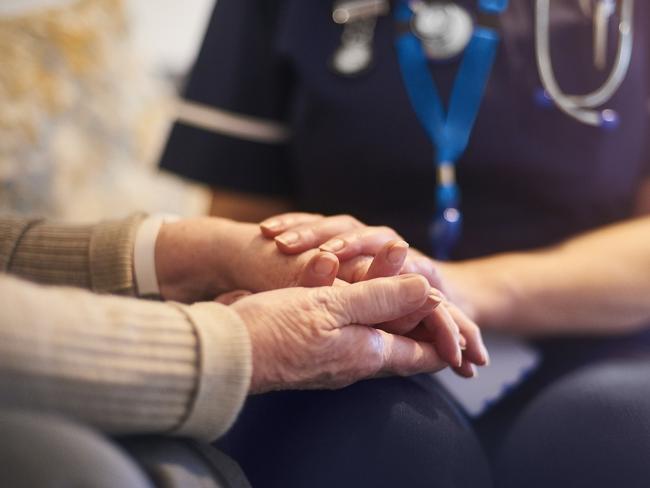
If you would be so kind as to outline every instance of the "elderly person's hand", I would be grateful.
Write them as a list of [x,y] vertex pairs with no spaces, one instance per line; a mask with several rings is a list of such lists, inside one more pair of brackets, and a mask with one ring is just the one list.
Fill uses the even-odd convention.
[[431,289],[426,280],[419,275],[404,275],[399,277],[376,279],[348,286],[332,287],[284,289],[247,296],[231,305],[239,314],[247,326],[251,337],[253,360],[253,371],[250,392],[255,393],[283,389],[340,388],[362,379],[388,375],[409,375],[440,370],[446,366],[431,343],[391,334],[373,326],[396,320],[426,310],[430,311],[438,304],[429,300]]
[[[462,349],[467,347],[467,341],[461,333],[460,321],[467,321],[460,312],[455,317],[450,314],[447,306],[437,307],[445,299],[438,290],[432,289],[427,302],[423,308],[406,316],[377,325],[378,328],[390,333],[435,342],[437,352],[442,359],[454,367],[462,376],[470,377],[475,374],[470,361],[464,361]],[[372,260],[363,278],[364,281],[379,277],[392,276],[398,274],[407,256],[408,244],[402,241],[390,242],[382,248]],[[303,272],[298,280],[298,284],[304,286],[313,286],[316,279],[314,270],[320,260],[331,259],[335,265],[331,278],[337,274],[338,260],[334,254],[322,252],[313,256],[305,266]],[[228,304],[251,293],[243,290],[237,290],[220,295],[218,299],[221,303]],[[487,354],[484,349],[478,349],[477,364],[486,364]],[[467,349],[470,357],[474,357],[474,342]],[[350,286],[347,282],[338,280],[333,283],[337,286]],[[329,282],[322,285],[333,284]]]
[[[394,230],[387,227],[370,227],[347,215],[325,217],[315,214],[291,213],[277,216],[260,223],[262,232],[268,239],[274,239],[279,250],[288,255],[304,252],[309,249],[315,248],[335,254],[340,260],[338,277],[352,283],[375,277],[407,273],[417,273],[426,277],[430,284],[447,294],[451,290],[439,271],[440,265],[416,250],[408,249],[406,258],[391,260],[392,255],[399,255],[400,247],[405,244]],[[472,320],[452,302],[445,300],[443,306],[436,309],[436,313],[426,317],[418,324],[409,323],[412,328],[395,331],[423,340],[430,340],[439,345],[440,340],[435,334],[442,329],[438,326],[440,315],[447,315],[458,325],[466,346],[461,367],[454,370],[463,376],[471,376],[471,364],[484,365],[488,363],[489,358],[481,337],[480,330]],[[383,260],[376,259],[383,255]]]
[[258,225],[235,222],[227,219],[205,217],[182,220],[164,224],[159,232],[155,249],[155,264],[162,298],[188,303],[211,299],[224,292],[239,289],[255,292],[294,286],[326,286],[332,284],[338,271],[338,260],[333,254],[311,249],[299,255],[286,255],[278,250],[273,242],[261,237]]

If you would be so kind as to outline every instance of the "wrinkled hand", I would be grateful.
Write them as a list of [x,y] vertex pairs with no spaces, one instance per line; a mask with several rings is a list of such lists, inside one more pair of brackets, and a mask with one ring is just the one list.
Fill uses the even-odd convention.
[[[462,348],[466,347],[467,342],[461,334],[459,326],[448,312],[446,307],[437,307],[444,301],[444,297],[436,290],[432,288],[424,304],[417,310],[405,316],[379,324],[376,327],[387,332],[424,340],[434,340],[439,356],[449,364],[459,368],[464,376],[473,376],[473,371],[470,364],[463,364],[463,357]],[[379,277],[396,275],[403,264],[408,250],[408,245],[401,240],[384,246],[373,259],[362,281],[366,281]],[[235,290],[218,296],[217,301],[229,305],[252,293],[244,290]],[[320,256],[315,256],[305,268],[301,282],[313,282],[312,263]],[[336,280],[334,286],[350,286],[347,282]],[[338,264],[336,256],[330,255],[333,260]],[[418,331],[419,323],[425,331]],[[324,283],[325,287],[332,283]]]
[[231,305],[239,314],[249,330],[252,345],[253,369],[250,393],[261,393],[270,390],[340,388],[362,379],[387,375],[409,375],[440,370],[446,366],[431,343],[397,335],[378,329],[374,325],[398,320],[416,312],[426,306],[431,289],[426,280],[419,275],[405,275],[398,277],[376,279],[348,286],[332,287],[283,289],[244,297]]
[[[427,278],[431,285],[447,293],[448,289],[441,276],[438,264],[415,249],[403,249],[406,245],[395,231],[387,227],[370,227],[347,215],[324,217],[314,214],[292,213],[274,217],[261,223],[262,233],[268,238],[273,238],[279,250],[289,255],[314,248],[334,253],[341,260],[338,277],[352,283],[380,276],[390,276],[402,273],[417,273]],[[434,342],[443,356],[449,358],[444,353],[446,342],[439,336],[445,332],[445,324],[456,324],[462,337],[461,344],[465,348],[461,366],[454,369],[458,374],[468,377],[474,374],[471,364],[484,365],[490,361],[483,343],[479,328],[454,304],[444,299],[444,306],[436,309],[436,313],[427,315],[416,323],[412,320],[406,325],[391,331]],[[457,364],[454,359],[448,363],[453,366]]]

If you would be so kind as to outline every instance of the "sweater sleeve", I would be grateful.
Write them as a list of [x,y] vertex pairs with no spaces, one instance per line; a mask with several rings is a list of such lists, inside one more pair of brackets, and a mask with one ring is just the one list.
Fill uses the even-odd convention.
[[0,274],[0,405],[18,408],[32,408],[57,412],[88,423],[112,434],[169,433],[212,441],[225,432],[234,421],[246,397],[251,375],[251,350],[247,330],[238,315],[227,307],[214,303],[195,304],[191,306],[145,301],[122,297],[95,295],[87,291],[71,288],[41,286]]
[[85,288],[100,293],[135,295],[136,289],[133,274],[133,248],[136,231],[145,215],[138,214],[123,220],[107,221],[94,225],[68,225],[54,224],[36,220],[0,219],[0,270],[39,283],[64,285]]

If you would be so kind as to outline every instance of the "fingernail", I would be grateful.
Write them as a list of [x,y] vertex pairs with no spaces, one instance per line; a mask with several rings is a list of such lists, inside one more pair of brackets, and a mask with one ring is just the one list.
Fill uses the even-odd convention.
[[424,304],[421,308],[422,313],[423,312],[432,312],[439,304],[439,303],[435,301],[429,296],[428,295]]
[[470,366],[471,368],[472,376],[470,377],[474,378],[477,378],[479,375],[477,368],[476,369],[475,365],[471,364]]
[[429,293],[429,297],[438,304],[442,303],[444,301],[444,297],[439,291],[435,289],[431,289]]
[[455,336],[456,344],[454,357],[454,361],[457,366],[457,367],[461,367],[463,362],[463,353],[461,347],[459,343],[460,342],[459,337]]
[[457,344],[460,346],[462,340],[462,336],[459,329],[457,324],[454,321],[452,324],[454,338]]
[[467,345],[467,341],[465,337],[461,335],[459,339],[459,344],[462,350],[466,349]]
[[327,276],[331,275],[334,271],[336,265],[336,261],[334,257],[325,255],[318,258],[313,265],[313,269],[315,274],[321,276]]
[[426,283],[421,277],[405,275],[399,278],[404,282],[401,288],[401,298],[410,303],[414,303],[422,301],[425,297],[428,285]]
[[442,302],[441,298],[437,295],[434,292],[433,294],[430,292],[427,297],[425,303],[420,310],[425,311],[431,311],[431,312],[437,308]]
[[341,239],[335,239],[326,243],[321,246],[320,247],[321,250],[334,253],[339,251],[343,249],[345,247],[346,243]]
[[282,235],[276,237],[275,240],[276,240],[283,244],[287,246],[291,246],[297,243],[300,239],[300,237],[298,233],[294,232],[287,232],[289,233],[281,234]]
[[408,251],[409,245],[404,241],[399,241],[392,245],[387,255],[387,260],[392,264],[398,264],[402,262],[407,251]]
[[283,223],[279,220],[275,219],[267,221],[261,223],[260,225],[265,228],[269,230],[275,230],[281,227]]

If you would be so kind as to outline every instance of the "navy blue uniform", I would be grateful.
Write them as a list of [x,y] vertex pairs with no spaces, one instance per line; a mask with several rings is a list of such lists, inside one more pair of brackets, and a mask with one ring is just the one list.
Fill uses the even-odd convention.
[[[328,214],[351,213],[370,223],[392,225],[414,244],[427,250],[426,227],[433,212],[435,179],[431,144],[411,109],[398,68],[395,48],[395,23],[389,15],[379,19],[374,40],[374,66],[365,74],[349,79],[332,72],[328,62],[340,42],[342,28],[331,20],[332,2],[296,0],[281,1],[224,0],[217,5],[200,54],[185,92],[186,99],[209,107],[283,124],[292,131],[288,141],[258,142],[201,129],[183,121],[175,125],[162,161],[162,167],[214,186],[246,192],[282,195],[293,199],[298,209]],[[467,153],[459,163],[459,178],[466,221],[464,236],[455,257],[466,257],[540,246],[628,216],[641,174],[650,168],[650,155],[646,143],[650,130],[646,101],[650,90],[648,35],[638,27],[631,70],[610,106],[621,114],[622,126],[613,133],[582,125],[557,111],[536,106],[534,94],[540,85],[534,58],[532,5],[516,0],[501,18],[503,41]],[[598,86],[607,74],[592,67],[592,22],[575,7],[553,7],[553,63],[561,86],[568,92],[583,93]],[[433,72],[443,95],[449,92],[458,63],[434,65]],[[650,17],[645,2],[638,2],[636,20],[639,27]],[[610,42],[612,56],[616,43]]]
[[[549,341],[543,366],[531,380],[471,428],[440,390],[422,379],[365,382],[340,392],[278,393],[251,400],[225,446],[240,460],[255,486],[490,486],[485,452],[478,447],[477,430],[502,486],[620,486],[650,475],[638,453],[648,452],[650,442],[637,440],[637,428],[644,429],[650,410],[639,397],[650,397],[650,382],[631,382],[635,396],[617,391],[648,368],[648,340],[637,337],[612,340]],[[219,0],[184,96],[188,102],[238,116],[250,116],[276,130],[265,136],[206,128],[189,116],[175,124],[161,166],[218,188],[292,198],[298,209],[328,214],[351,213],[371,224],[391,225],[417,247],[428,249],[426,231],[434,209],[435,172],[431,144],[410,106],[398,68],[394,43],[397,29],[391,15],[379,18],[373,43],[374,61],[368,72],[348,79],[331,71],[329,60],[340,43],[341,27],[331,21],[331,0]],[[553,108],[537,106],[534,95],[540,84],[534,57],[532,1],[514,0],[501,18],[502,42],[470,144],[457,169],[465,221],[463,236],[454,257],[465,258],[550,245],[577,233],[629,217],[640,181],[650,174],[650,34],[645,27],[650,16],[647,2],[636,2],[635,46],[630,70],[620,90],[608,105],[620,114],[621,126],[613,132],[582,125]],[[592,62],[592,21],[581,13],[576,1],[552,2],[552,58],[559,84],[569,93],[585,93],[599,86],[610,71],[598,72]],[[431,66],[444,100],[450,91],[458,64],[453,62]],[[630,400],[610,409],[613,397]],[[565,439],[584,439],[579,450]],[[599,424],[598,419],[606,414],[613,422]],[[615,53],[614,42],[610,42],[610,65]],[[618,38],[612,23],[610,39]],[[588,408],[584,423],[577,418]],[[475,3],[462,1],[471,11]]]

